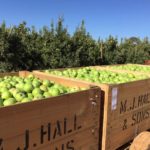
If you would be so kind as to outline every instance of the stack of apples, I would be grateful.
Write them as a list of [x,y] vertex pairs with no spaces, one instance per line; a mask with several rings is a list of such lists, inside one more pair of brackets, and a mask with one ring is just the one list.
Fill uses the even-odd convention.
[[141,65],[133,64],[128,64],[126,65],[121,65],[113,66],[109,67],[109,68],[121,70],[126,70],[133,71],[146,72],[150,72],[150,66]]
[[61,95],[67,93],[75,92],[83,89],[77,87],[69,88],[71,87],[66,87],[64,86],[48,80],[41,80],[37,78],[32,75],[29,75],[29,76],[25,78],[17,76],[6,76],[2,78],[0,78],[0,107],[5,106],[7,106],[19,103],[28,102],[40,99],[48,98],[49,97]]
[[105,70],[100,70],[90,67],[83,67],[85,68],[75,69],[66,69],[62,71],[60,70],[44,70],[45,73],[48,73],[53,75],[69,77],[70,78],[74,78],[83,80],[91,82],[101,83],[112,84],[117,84],[129,82],[139,80],[148,78],[148,76],[146,75],[137,75],[130,73],[121,73]]

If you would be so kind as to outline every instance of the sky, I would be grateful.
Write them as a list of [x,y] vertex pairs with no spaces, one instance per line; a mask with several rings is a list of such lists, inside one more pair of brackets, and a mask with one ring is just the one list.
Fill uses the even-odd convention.
[[83,19],[87,30],[91,35],[92,37],[96,39],[100,38],[105,39],[110,35],[120,38],[136,36],[142,38],[146,37],[150,37],[150,0],[0,0],[0,22],[1,24],[4,20],[8,26],[13,25],[17,25],[23,21],[27,21],[27,26],[35,26],[37,30],[44,26],[50,26],[51,20],[55,23],[57,22],[58,18],[63,16],[64,20],[64,26],[67,27],[70,34],[73,34],[75,30],[80,24]]

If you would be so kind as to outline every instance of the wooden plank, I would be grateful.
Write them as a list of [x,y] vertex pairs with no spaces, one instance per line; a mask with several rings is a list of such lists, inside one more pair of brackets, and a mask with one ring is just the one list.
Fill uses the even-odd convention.
[[20,74],[18,72],[14,72],[12,73],[0,73],[0,77],[9,76],[18,76]]
[[[86,90],[74,93],[67,94],[55,97],[48,98],[27,103],[19,104],[0,108],[0,149],[7,150],[27,150],[38,149],[49,150],[47,149],[58,150],[76,149],[79,150],[98,150],[99,142],[101,137],[99,135],[100,127],[99,123],[100,117],[100,109],[101,105],[100,96],[100,88],[93,87],[93,88]],[[18,75],[26,77],[31,72],[20,72]],[[81,83],[82,87],[88,87],[88,85]],[[77,82],[77,86],[80,86],[80,82]],[[73,81],[69,84],[76,83]],[[43,75],[41,78],[44,79]]]

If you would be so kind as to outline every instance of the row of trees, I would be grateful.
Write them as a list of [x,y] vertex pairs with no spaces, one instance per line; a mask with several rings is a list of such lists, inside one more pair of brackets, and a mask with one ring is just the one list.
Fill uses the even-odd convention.
[[142,63],[147,59],[150,59],[150,41],[146,38],[141,40],[141,39],[134,37],[127,39],[123,39],[119,42],[117,38],[110,36],[105,40],[99,39],[98,41],[94,40],[90,34],[86,30],[84,25],[84,21],[82,21],[81,25],[76,29],[73,35],[69,35],[67,28],[63,24],[63,19],[59,17],[57,24],[51,23],[50,27],[45,26],[38,31],[34,27],[28,28],[25,21],[17,26],[7,27],[5,23],[0,24],[0,72],[24,70],[43,69],[51,68],[72,67],[95,65],[105,64]]

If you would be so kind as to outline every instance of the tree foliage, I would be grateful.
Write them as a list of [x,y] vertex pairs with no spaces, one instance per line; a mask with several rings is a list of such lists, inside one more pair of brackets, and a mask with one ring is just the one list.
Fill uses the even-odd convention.
[[23,22],[16,26],[7,27],[5,21],[0,26],[0,72],[10,71],[27,70],[40,69],[55,68],[85,66],[105,64],[112,64],[135,63],[143,63],[145,59],[150,59],[150,42],[148,38],[141,39],[136,37],[126,38],[119,40],[115,37],[111,36],[104,40],[100,39],[96,41],[92,37],[86,30],[84,21],[82,21],[80,26],[76,28],[75,32],[71,36],[69,33],[67,27],[64,26],[64,22],[63,18],[59,18],[55,26],[52,21],[49,27],[45,26],[38,31],[33,27],[28,28],[26,22]]

